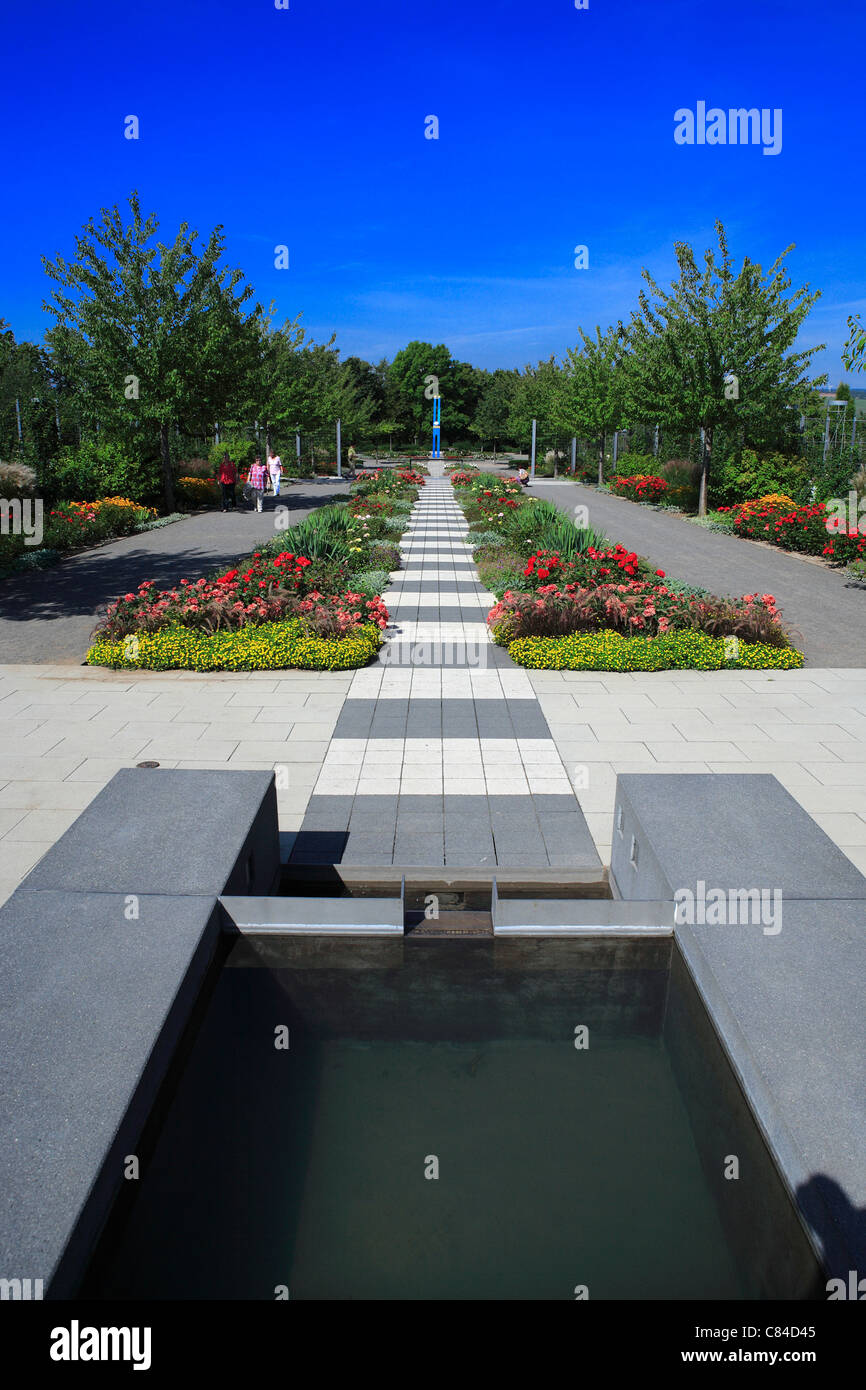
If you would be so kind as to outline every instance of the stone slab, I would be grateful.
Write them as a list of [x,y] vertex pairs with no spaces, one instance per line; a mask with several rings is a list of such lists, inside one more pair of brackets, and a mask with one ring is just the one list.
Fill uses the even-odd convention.
[[7,1277],[42,1278],[51,1298],[72,1296],[113,1199],[124,1184],[123,1159],[133,1153],[221,940],[219,908],[211,896],[140,896],[137,919],[127,920],[125,890],[107,891],[96,893],[18,889],[0,911],[0,1056],[0,1111],[0,1273]]
[[208,771],[169,769],[123,769],[116,774],[24,881],[28,891],[111,892],[218,896],[221,892],[269,891],[279,871],[279,848],[274,773],[262,771]]

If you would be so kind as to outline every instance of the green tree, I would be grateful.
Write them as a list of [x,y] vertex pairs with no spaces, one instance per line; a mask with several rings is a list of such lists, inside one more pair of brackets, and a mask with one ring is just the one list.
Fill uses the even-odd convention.
[[432,397],[429,393],[435,389],[435,383],[428,382],[427,378],[433,376],[438,380],[440,393],[443,397],[442,410],[443,431],[449,427],[453,403],[448,396],[447,387],[452,361],[449,350],[444,344],[434,345],[414,339],[397,353],[389,366],[388,373],[396,399],[396,417],[405,423],[412,433],[416,445],[420,434],[432,427]]
[[842,353],[842,360],[845,367],[852,371],[863,371],[866,363],[866,328],[858,316],[849,316],[848,320],[849,336]]
[[625,350],[621,327],[610,328],[603,334],[597,325],[594,338],[588,335],[580,328],[581,347],[568,350],[554,405],[554,417],[558,426],[568,433],[579,435],[594,443],[597,451],[599,485],[603,485],[606,440],[622,422],[624,403],[624,377],[622,369]]
[[60,371],[73,386],[90,419],[122,435],[133,424],[159,450],[166,509],[174,509],[171,448],[174,432],[199,433],[249,392],[249,380],[257,365],[260,341],[261,309],[245,314],[242,307],[254,291],[243,283],[242,272],[218,267],[225,247],[221,226],[215,229],[200,248],[197,233],[183,223],[171,245],[153,241],[159,225],[154,215],[143,218],[137,192],[129,197],[131,220],[127,226],[118,207],[102,210],[100,222],[90,221],[76,239],[76,260],[42,258],[45,271],[57,287],[43,307],[57,320],[48,336]]
[[517,372],[499,369],[487,375],[469,429],[478,437],[483,451],[485,442],[492,441],[495,455],[498,443],[510,438],[508,423],[517,383]]
[[639,309],[633,313],[628,330],[630,353],[627,381],[628,407],[637,419],[702,433],[699,515],[705,515],[714,433],[718,429],[760,433],[769,421],[779,421],[801,402],[810,386],[805,374],[812,358],[825,344],[796,353],[790,351],[805,319],[821,291],[809,292],[808,285],[788,296],[791,282],[782,263],[792,247],[787,248],[764,275],[761,266],[746,259],[735,273],[723,226],[717,221],[719,260],[713,250],[705,251],[703,271],[698,266],[691,246],[676,242],[675,251],[679,273],[669,292],[661,289],[645,268],[642,273],[651,293],[641,290]]

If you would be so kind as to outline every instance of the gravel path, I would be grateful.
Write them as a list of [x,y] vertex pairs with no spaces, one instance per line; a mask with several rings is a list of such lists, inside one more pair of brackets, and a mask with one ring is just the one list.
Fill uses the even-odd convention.
[[[225,568],[274,535],[274,498],[267,498],[263,514],[240,507],[234,512],[208,511],[156,530],[125,537],[67,559],[53,569],[0,582],[0,663],[83,662],[90,636],[102,609],[121,594],[136,588],[145,579],[153,579],[158,588],[172,586],[184,577],[195,578],[219,566]],[[290,523],[295,523],[315,509],[348,492],[348,484],[327,480],[290,485],[278,501],[290,507]]]
[[[588,507],[589,522],[617,541],[652,560],[670,576],[722,594],[773,593],[780,607],[785,624],[810,667],[849,668],[866,666],[866,586],[854,584],[841,572],[805,558],[703,528],[683,518],[574,483],[538,481],[529,490],[530,494],[548,499],[570,515],[579,503]],[[502,476],[513,476],[514,470],[491,466],[488,470]]]

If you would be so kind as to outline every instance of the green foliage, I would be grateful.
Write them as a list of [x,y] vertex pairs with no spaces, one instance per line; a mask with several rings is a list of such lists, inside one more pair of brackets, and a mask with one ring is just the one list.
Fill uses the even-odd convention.
[[619,455],[616,464],[616,477],[628,477],[640,475],[659,475],[659,461],[651,454],[644,454],[632,452],[626,452]]
[[210,634],[194,629],[177,626],[137,634],[135,644],[98,638],[87,653],[87,664],[122,669],[170,670],[179,669],[202,671],[225,670],[240,671],[282,669],[311,669],[320,670],[353,669],[364,666],[374,657],[382,642],[380,630],[370,623],[340,639],[310,636],[300,620],[291,619],[232,630],[220,630]]
[[46,272],[56,287],[44,307],[57,320],[48,335],[56,369],[77,397],[86,422],[94,429],[98,422],[109,435],[122,435],[134,425],[146,437],[148,456],[160,455],[166,510],[173,510],[171,443],[174,428],[182,424],[188,433],[204,433],[222,413],[227,403],[241,395],[257,359],[260,313],[246,316],[242,307],[253,291],[241,284],[242,272],[220,267],[224,251],[222,228],[215,228],[201,249],[185,222],[170,245],[156,241],[157,218],[142,216],[137,192],[129,197],[131,220],[127,226],[118,207],[103,209],[100,222],[90,221],[76,239],[76,260],[42,258]]
[[760,457],[754,450],[746,448],[742,452],[740,459],[730,458],[721,461],[711,480],[711,500],[714,507],[726,506],[772,494],[783,494],[798,502],[805,502],[810,495],[811,472],[809,463],[804,457],[792,458],[779,453],[769,453]]
[[777,648],[758,643],[739,643],[737,658],[725,659],[725,640],[696,632],[681,632],[653,637],[627,637],[612,631],[595,633],[578,633],[557,637],[529,637],[516,640],[508,644],[508,653],[517,664],[531,669],[629,671],[653,671],[673,669],[719,670],[724,669],[800,669],[804,660],[801,653],[791,648]]
[[148,460],[130,453],[127,446],[107,440],[86,440],[76,447],[66,446],[57,453],[47,477],[50,489],[55,496],[70,500],[87,500],[108,496],[121,496],[150,505],[160,494],[159,466],[154,459]]
[[208,461],[211,467],[211,477],[215,473],[227,452],[240,473],[243,468],[244,472],[253,461],[257,451],[255,443],[240,436],[229,436],[220,438],[220,443],[212,446],[209,452]]
[[706,442],[698,510],[705,512],[714,430],[766,432],[769,424],[790,416],[790,406],[805,396],[811,387],[806,374],[813,356],[827,345],[791,352],[801,327],[820,292],[809,293],[807,285],[788,297],[791,282],[782,264],[790,246],[766,272],[747,258],[735,274],[722,223],[716,222],[720,259],[709,249],[700,270],[691,247],[681,241],[674,245],[679,273],[669,292],[661,288],[646,269],[642,272],[651,292],[642,291],[626,335],[630,351],[626,376],[628,409],[639,420],[657,420],[664,426],[691,431],[704,430]]

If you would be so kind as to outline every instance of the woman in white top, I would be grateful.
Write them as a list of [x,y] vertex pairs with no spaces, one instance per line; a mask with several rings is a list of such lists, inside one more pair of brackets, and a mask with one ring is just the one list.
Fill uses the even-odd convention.
[[275,498],[280,495],[280,485],[282,473],[282,465],[280,457],[275,454],[273,450],[269,450],[267,464],[269,474]]

